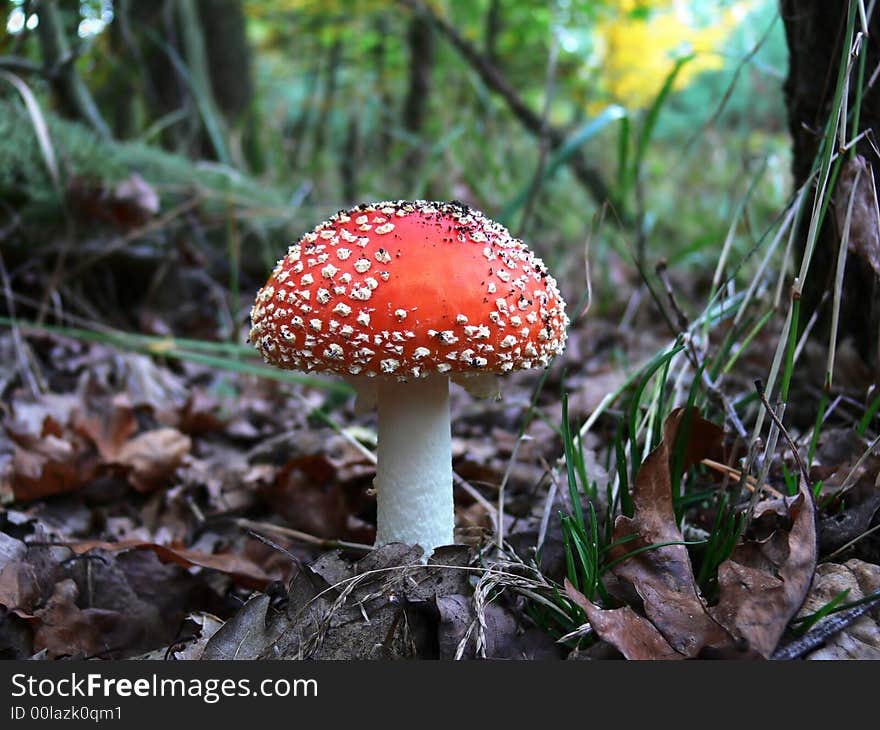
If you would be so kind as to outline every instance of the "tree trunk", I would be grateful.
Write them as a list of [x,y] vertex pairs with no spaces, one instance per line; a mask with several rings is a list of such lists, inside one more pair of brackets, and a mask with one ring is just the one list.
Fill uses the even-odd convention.
[[198,0],[198,14],[204,35],[211,86],[215,100],[228,123],[237,127],[250,108],[254,97],[254,85],[252,56],[246,33],[246,20],[241,0]]
[[196,140],[202,155],[226,163],[230,162],[228,157],[226,125],[222,118],[215,98],[211,81],[211,67],[207,52],[208,38],[198,14],[198,8],[195,0],[177,0],[176,5],[178,25],[180,33],[183,60],[186,65],[185,73],[188,78],[188,92],[193,98],[193,104],[199,113],[189,118],[192,125],[191,138]]
[[138,2],[134,0],[124,0],[116,5],[117,14],[114,23],[119,23],[129,42],[132,63],[142,76],[142,88],[147,109],[148,123],[164,120],[160,137],[163,147],[174,152],[186,153],[188,145],[185,132],[184,118],[171,121],[181,110],[186,110],[188,116],[195,112],[188,108],[185,84],[176,70],[165,47],[177,48],[179,43],[174,14],[174,5],[168,0],[150,3]]
[[324,74],[323,96],[320,100],[318,112],[318,122],[316,126],[312,154],[313,160],[317,159],[323,152],[324,145],[328,134],[335,100],[339,75],[341,68],[343,53],[343,44],[341,39],[337,38],[333,43],[328,52]]
[[79,75],[75,63],[75,59],[68,40],[68,29],[65,24],[65,12],[69,14],[70,7],[63,11],[55,0],[43,0],[35,5],[39,19],[37,33],[40,43],[42,58],[54,94],[63,115],[85,122],[102,137],[108,139],[112,136],[97,107],[88,88]]
[[407,32],[407,41],[409,52],[409,80],[408,89],[403,108],[403,126],[414,140],[420,140],[412,145],[405,159],[405,168],[410,181],[415,179],[421,166],[424,151],[421,142],[422,130],[427,111],[431,88],[431,80],[435,57],[435,36],[430,18],[425,13],[415,12],[410,21]]
[[255,168],[254,139],[258,131],[253,109],[254,86],[251,54],[246,35],[246,21],[241,0],[163,0],[149,3],[132,0],[116,0],[115,34],[123,48],[128,45],[129,66],[139,70],[150,124],[163,119],[166,124],[162,136],[164,146],[187,155],[226,160],[229,156],[230,130],[241,131],[244,138],[241,144],[248,152],[235,155],[233,162],[240,163],[244,155]]
[[360,157],[360,140],[359,117],[357,111],[349,114],[349,119],[344,146],[341,151],[339,167],[342,186],[343,198],[347,204],[354,205],[358,196],[358,180]]
[[388,112],[393,108],[393,98],[390,88],[390,83],[387,60],[388,52],[387,44],[390,32],[389,25],[389,16],[383,13],[377,15],[374,21],[374,29],[377,39],[371,53],[375,80],[373,84],[379,99],[379,113],[376,125],[377,129],[375,145],[369,145],[375,150],[374,155],[383,157],[391,146],[393,139],[391,133],[393,122]]
[[214,98],[231,132],[230,142],[236,146],[230,151],[236,163],[246,162],[249,168],[259,174],[265,166],[260,129],[260,117],[255,98],[255,86],[252,51],[247,36],[247,25],[242,0],[198,0],[199,19],[204,33],[211,86]]
[[[789,73],[784,87],[789,126],[793,144],[793,173],[795,186],[801,186],[810,175],[833,99],[846,27],[849,2],[842,0],[781,0],[780,6],[789,50]],[[863,359],[874,369],[878,368],[878,333],[880,329],[880,291],[876,273],[863,249],[854,251],[852,242],[846,264],[838,334],[839,343],[850,337]],[[841,212],[846,210],[851,186],[838,184],[818,238],[808,277],[804,284],[801,311],[809,318],[827,292],[833,291],[840,240]],[[880,85],[875,85],[863,95],[859,120],[859,132],[870,129],[880,131]],[[880,62],[880,13],[875,11],[870,21],[865,82]],[[858,143],[856,150],[865,160],[877,185],[880,164],[870,135]],[[831,308],[829,298],[821,309],[824,326],[816,329],[827,337]],[[803,251],[809,222],[809,204],[802,218],[799,234]],[[857,82],[854,73],[850,88],[849,110],[854,108]],[[840,177],[841,184],[847,180],[845,168]],[[848,139],[857,136],[848,128]]]

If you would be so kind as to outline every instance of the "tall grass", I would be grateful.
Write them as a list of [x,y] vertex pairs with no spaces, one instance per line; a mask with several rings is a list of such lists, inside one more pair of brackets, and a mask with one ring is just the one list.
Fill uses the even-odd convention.
[[[632,514],[630,490],[644,456],[657,443],[665,416],[676,406],[695,405],[723,418],[733,432],[749,435],[742,445],[745,453],[730,489],[700,488],[696,472],[681,474],[681,438],[671,456],[677,519],[686,524],[689,510],[698,505],[716,515],[705,540],[689,545],[702,595],[711,603],[717,596],[717,569],[739,543],[761,491],[755,487],[745,503],[746,485],[766,483],[772,465],[779,462],[780,427],[792,392],[798,358],[802,352],[806,319],[816,320],[812,312],[802,312],[801,294],[841,167],[858,135],[859,107],[863,92],[866,45],[856,26],[866,12],[861,0],[851,0],[832,105],[811,175],[745,256],[731,259],[732,245],[760,172],[737,203],[718,259],[709,298],[702,312],[678,334],[677,339],[637,371],[614,393],[608,394],[580,427],[571,426],[564,406],[562,432],[570,508],[561,518],[568,580],[592,600],[611,605],[600,578],[609,567],[606,557],[612,543],[612,522],[618,514]],[[769,336],[776,342],[763,383],[765,395],[772,400],[776,418],[765,428],[765,410],[751,407],[757,400],[754,393],[730,393],[728,382],[745,355],[759,343],[763,352]],[[611,412],[619,414],[605,462],[612,467],[607,485],[589,483],[583,469],[583,437],[604,416],[607,422]],[[817,402],[815,423],[807,446],[807,467],[815,452],[825,416],[833,376],[837,317],[832,318],[827,369],[817,386],[826,392]],[[849,226],[845,220],[833,292],[834,312],[839,309]],[[755,272],[740,293],[730,272],[740,271],[746,259],[761,256]],[[787,280],[788,263],[794,255],[797,233],[807,230],[803,254],[794,279]],[[622,170],[629,167],[629,119],[623,118],[619,157]],[[880,395],[868,405],[856,429],[864,436],[880,407]],[[579,617],[575,607],[560,596],[560,604],[573,619],[571,626],[550,626],[557,632],[573,631]],[[796,493],[801,475],[782,466],[788,494]],[[633,165],[651,155],[650,147],[640,148]],[[638,171],[620,175],[621,182],[638,179]],[[662,114],[664,100],[661,95],[651,113]],[[790,286],[787,301],[780,298],[787,282]],[[747,433],[734,420],[750,425]],[[851,108],[846,105],[851,96],[857,100]],[[788,244],[779,252],[783,238]]]

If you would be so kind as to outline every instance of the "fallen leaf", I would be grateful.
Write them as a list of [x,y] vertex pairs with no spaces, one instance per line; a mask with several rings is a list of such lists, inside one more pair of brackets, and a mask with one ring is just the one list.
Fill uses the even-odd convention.
[[[662,442],[650,453],[639,470],[633,490],[634,517],[618,516],[614,528],[614,540],[631,539],[609,550],[611,560],[622,560],[610,569],[614,576],[637,592],[641,605],[603,611],[572,589],[568,595],[585,610],[598,634],[627,656],[670,658],[667,646],[686,657],[769,657],[808,590],[815,566],[816,550],[813,501],[804,483],[797,498],[759,502],[752,528],[761,538],[748,537],[736,546],[730,558],[718,568],[719,603],[709,609],[699,591],[690,560],[674,515],[670,474],[671,444],[676,444],[687,415],[679,408],[667,418]],[[681,443],[684,467],[697,462],[718,446],[722,432],[691,410],[686,441]],[[632,556],[633,549],[650,548]]]
[[[733,644],[731,635],[709,614],[704,602],[698,593],[690,559],[674,515],[670,469],[670,445],[675,443],[686,414],[685,409],[677,409],[670,414],[664,427],[664,439],[648,456],[639,469],[633,489],[634,514],[632,518],[620,515],[614,523],[614,539],[619,540],[634,535],[638,537],[611,549],[608,554],[612,560],[620,560],[639,548],[660,545],[623,560],[612,569],[613,574],[632,585],[643,601],[645,614],[673,648],[688,657],[696,657],[704,648],[719,648]],[[689,440],[685,443],[684,468],[706,456],[711,447],[720,441],[720,428],[703,419],[695,409],[690,414]]]
[[437,632],[440,659],[474,658],[477,654],[476,645],[477,623],[481,624],[485,643],[479,655],[489,659],[533,660],[540,659],[561,659],[561,649],[547,633],[532,626],[523,626],[509,608],[493,602],[484,607],[481,619],[477,619],[474,595],[453,594],[436,596],[435,603],[440,619]]
[[214,570],[231,575],[243,585],[252,588],[264,588],[273,579],[264,572],[261,567],[236,554],[231,553],[209,554],[194,550],[176,546],[170,546],[137,540],[123,540],[115,543],[93,540],[67,544],[70,549],[79,554],[98,548],[112,552],[132,550],[150,550],[157,554],[159,558],[166,562],[173,562],[186,567],[197,566]]
[[[196,660],[204,658],[203,654],[208,643],[217,631],[224,626],[224,621],[210,613],[201,611],[193,613],[186,617],[185,626],[181,632],[185,635],[184,639],[179,639],[169,646],[155,650],[134,658],[149,660]],[[193,633],[186,634],[188,627],[194,629]]]
[[810,586],[816,566],[817,552],[815,521],[815,507],[808,487],[800,479],[800,494],[790,501],[788,515],[792,523],[790,530],[778,529],[768,538],[759,542],[750,541],[738,545],[729,559],[720,565],[718,573],[719,602],[712,610],[713,615],[734,634],[747,642],[750,649],[767,658],[773,653],[788,624],[802,604]]
[[137,421],[134,414],[134,410],[128,399],[123,393],[111,399],[101,398],[89,398],[87,407],[77,412],[73,419],[74,427],[92,441],[103,460],[111,461],[117,456],[127,440],[137,432]]
[[345,538],[349,540],[372,542],[374,537],[372,530],[364,531],[363,526],[351,521],[351,516],[360,514],[366,507],[365,487],[369,485],[375,473],[374,464],[365,465],[364,455],[343,438],[327,429],[317,433],[321,438],[314,437],[292,438],[288,435],[270,440],[249,452],[249,461],[264,466],[267,461],[279,465],[273,480],[258,488],[258,495],[291,527],[322,538]]
[[130,479],[133,486],[140,492],[149,492],[166,485],[168,480],[190,451],[192,443],[190,438],[173,428],[161,428],[145,432],[126,442],[113,459],[113,463],[119,464],[131,470]]
[[260,495],[276,514],[280,515],[290,527],[324,538],[349,537],[346,531],[347,519],[350,512],[345,493],[334,479],[335,471],[331,462],[322,453],[291,460],[278,472],[273,483],[260,491]]
[[16,444],[12,461],[12,486],[15,499],[23,501],[30,501],[53,495],[76,491],[89,481],[94,475],[94,462],[84,459],[82,452],[70,441],[50,434],[40,439],[23,438]]
[[[844,564],[823,563],[818,566],[811,590],[798,615],[805,616],[819,610],[843,591],[848,590],[844,603],[856,601],[880,590],[880,566],[852,558]],[[841,631],[827,639],[824,646],[808,654],[805,658],[815,660],[860,659],[880,660],[880,606],[875,605],[873,610],[863,615]],[[826,620],[822,619],[816,627]]]
[[678,660],[686,658],[683,654],[675,650],[651,622],[639,615],[628,606],[607,610],[595,605],[565,578],[565,590],[570,599],[584,611],[591,626],[601,638],[616,647],[625,658],[632,660]]
[[0,606],[4,606],[7,610],[16,612],[19,616],[29,616],[39,602],[40,594],[35,573],[31,566],[23,562],[11,562],[4,565],[0,573]]
[[459,547],[445,550],[436,563],[421,564],[421,548],[398,544],[389,544],[376,549],[352,564],[338,553],[326,553],[312,564],[302,568],[292,582],[288,595],[287,626],[276,641],[266,646],[260,657],[266,659],[348,659],[437,657],[437,612],[434,599],[448,588],[460,593],[469,590],[468,573],[455,567],[470,560],[470,552]]
[[873,271],[876,277],[880,277],[880,222],[877,211],[877,198],[872,169],[863,156],[856,155],[845,160],[840,172],[834,199],[835,219],[838,223],[838,234],[842,237],[845,224],[851,206],[851,217],[849,235],[849,251],[863,260]]
[[284,626],[283,622],[269,617],[270,597],[264,593],[253,597],[207,641],[200,658],[204,660],[240,660],[255,659],[277,640]]
[[113,224],[123,230],[127,230],[143,224],[159,211],[159,198],[152,186],[136,173],[132,173],[129,177],[108,188],[101,183],[84,177],[72,176],[68,182],[66,193],[68,204],[77,217],[89,224],[94,225],[95,221]]
[[8,563],[16,561],[22,558],[27,553],[27,547],[25,543],[0,531],[0,568],[5,567]]
[[129,209],[131,218],[136,216],[141,220],[145,220],[159,212],[160,206],[159,198],[154,188],[141,177],[138,173],[134,172],[127,178],[117,183],[113,191],[113,201],[118,206],[125,206]]
[[60,582],[55,586],[55,591],[44,608],[36,612],[32,621],[34,628],[33,648],[37,652],[46,649],[48,658],[53,659],[64,656],[92,656],[101,654],[111,648],[112,631],[108,631],[113,623],[119,625],[122,620],[122,615],[113,616],[95,609],[82,610],[75,604],[79,594],[75,581],[68,579]]
[[857,538],[861,538],[847,549],[846,556],[857,557],[872,563],[880,563],[880,535],[876,532],[870,533],[871,528],[880,522],[880,491],[855,504],[821,518],[818,523],[819,555],[828,555],[850,543]]

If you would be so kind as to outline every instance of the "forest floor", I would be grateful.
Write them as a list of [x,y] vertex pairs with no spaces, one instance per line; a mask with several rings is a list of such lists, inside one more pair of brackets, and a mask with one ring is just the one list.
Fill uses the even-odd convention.
[[[874,483],[880,463],[843,402],[818,435],[809,478],[790,480],[798,465],[783,438],[763,489],[737,507],[754,510],[752,522],[718,573],[714,599],[703,600],[688,545],[718,538],[718,502],[694,500],[683,522],[672,513],[668,464],[678,422],[670,415],[663,442],[643,464],[633,487],[633,509],[613,525],[613,537],[633,535],[648,549],[630,554],[611,544],[599,579],[606,609],[593,605],[574,584],[562,516],[590,509],[608,526],[605,488],[615,468],[610,457],[620,417],[612,404],[583,437],[578,468],[600,489],[574,506],[566,481],[562,396],[564,382],[569,423],[580,424],[638,368],[671,342],[667,331],[646,312],[637,327],[590,316],[573,325],[566,352],[547,373],[520,374],[504,379],[502,400],[476,400],[454,385],[452,402],[457,541],[422,566],[418,549],[394,545],[370,552],[375,525],[373,415],[353,413],[353,400],[322,390],[109,347],[41,328],[19,327],[0,330],[0,501],[0,656],[7,658],[297,658],[301,657],[680,658],[687,656],[766,656],[837,621],[835,632],[789,651],[791,656],[880,658],[880,610],[863,600],[880,590],[880,500]],[[734,435],[694,416],[685,446],[686,461],[704,465],[691,472],[689,488],[719,493],[735,482]],[[754,346],[727,387],[745,392],[764,374],[775,343]],[[503,551],[495,550],[500,485],[503,489]]]

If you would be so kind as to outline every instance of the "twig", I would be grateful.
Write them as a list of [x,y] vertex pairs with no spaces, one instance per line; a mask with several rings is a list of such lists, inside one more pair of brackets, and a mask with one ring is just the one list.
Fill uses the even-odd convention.
[[[710,468],[723,473],[729,476],[736,481],[741,481],[743,477],[742,472],[731,466],[706,458],[701,460],[702,464]],[[753,476],[747,475],[744,480],[743,485],[750,491],[754,492],[758,487],[757,481]],[[784,500],[784,495],[773,487],[765,483],[759,487],[760,489]]]
[[[19,328],[14,323],[11,327],[12,339],[16,355],[19,361],[19,371],[33,397],[37,398],[42,390],[31,367],[23,339]],[[14,297],[9,278],[1,252],[0,253],[0,271],[7,309],[11,319],[15,320],[15,310]]]
[[548,57],[545,81],[544,104],[541,116],[541,126],[538,133],[539,139],[539,158],[533,176],[521,217],[516,237],[522,237],[525,232],[541,187],[541,183],[544,175],[548,156],[552,143],[548,135],[549,115],[555,88],[555,78],[558,56],[558,39],[557,34],[553,28],[550,48]]
[[880,523],[862,533],[834,551],[823,559],[822,562],[829,562],[835,557],[841,554],[854,545],[863,539],[880,530]]
[[0,56],[0,69],[11,71],[17,73],[33,73],[38,74],[43,71],[42,67],[28,59],[14,56]]
[[[502,97],[512,113],[531,134],[540,135],[542,126],[541,118],[524,100],[492,61],[466,39],[450,24],[419,0],[398,0],[399,4],[403,5],[414,11],[427,13],[437,29],[443,33],[460,54],[473,68],[487,87]],[[622,210],[621,206],[614,203],[610,190],[598,170],[589,164],[586,157],[579,150],[575,150],[566,160],[576,179],[590,194],[596,203],[600,205],[611,200],[614,207],[618,211]],[[547,135],[553,149],[561,147],[566,140],[566,133],[557,127],[548,124]]]
[[700,366],[700,359],[697,353],[692,339],[688,334],[690,323],[689,319],[678,303],[667,272],[668,267],[666,258],[661,258],[655,266],[655,272],[663,285],[668,300],[676,319],[676,323],[679,329],[679,333],[672,333],[685,335],[686,353],[694,369],[698,370]]
[[874,608],[880,599],[880,595],[874,595],[871,599],[860,605],[827,618],[815,629],[802,637],[777,650],[771,657],[772,660],[790,660],[798,658],[825,642],[828,638],[851,625],[860,617]]
[[762,381],[759,379],[755,381],[755,387],[762,404],[765,408],[772,421],[774,422],[786,441],[792,451],[805,486],[809,489],[810,483],[809,474],[803,462],[797,447],[790,435],[776,414],[766,398]]
[[495,530],[501,530],[500,525],[501,517],[496,506],[490,502],[474,487],[466,480],[453,470],[453,482],[486,510],[492,520],[495,524]]
[[252,529],[248,529],[247,532],[251,537],[286,556],[299,567],[302,568],[302,561],[290,551]]
[[236,525],[247,531],[259,531],[271,533],[319,547],[325,549],[344,549],[369,552],[374,548],[369,545],[341,540],[320,538],[304,532],[269,523],[257,522],[243,518],[239,518],[234,521]]

